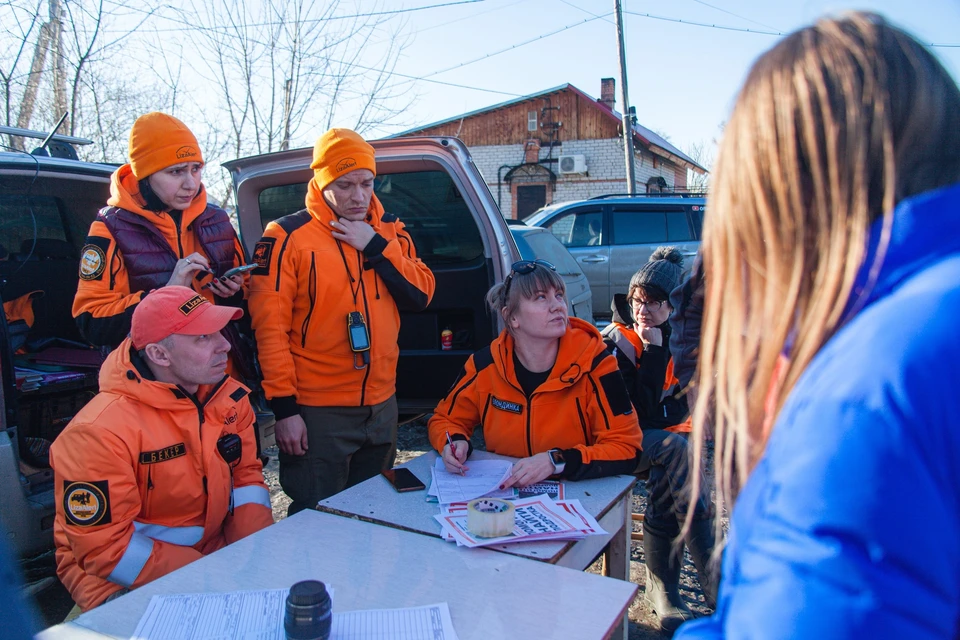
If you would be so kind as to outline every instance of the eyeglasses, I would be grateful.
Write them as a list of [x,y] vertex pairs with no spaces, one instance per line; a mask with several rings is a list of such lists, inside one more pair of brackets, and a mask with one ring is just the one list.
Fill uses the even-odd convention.
[[510,285],[514,276],[518,274],[525,275],[533,272],[538,266],[549,269],[555,272],[557,268],[551,263],[541,259],[533,260],[522,260],[515,262],[511,265],[511,272],[507,277],[505,281],[504,296],[504,300],[508,299]]
[[636,308],[645,307],[651,311],[657,311],[661,309],[665,301],[647,301],[641,300],[637,298],[631,298],[629,301],[632,306]]

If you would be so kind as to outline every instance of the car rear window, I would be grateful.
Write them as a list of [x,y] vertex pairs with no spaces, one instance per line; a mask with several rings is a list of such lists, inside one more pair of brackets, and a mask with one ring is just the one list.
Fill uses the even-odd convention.
[[[414,240],[419,257],[429,266],[456,264],[471,262],[483,255],[483,241],[476,223],[466,203],[450,176],[441,170],[377,175],[374,191],[387,212],[398,216]],[[271,221],[304,208],[304,199],[307,189],[306,182],[265,188],[259,195],[261,221],[264,227]]]
[[33,241],[35,230],[37,239],[44,239],[65,241],[69,240],[64,226],[59,199],[49,196],[14,194],[0,194],[0,238],[4,248],[9,253],[28,252]]

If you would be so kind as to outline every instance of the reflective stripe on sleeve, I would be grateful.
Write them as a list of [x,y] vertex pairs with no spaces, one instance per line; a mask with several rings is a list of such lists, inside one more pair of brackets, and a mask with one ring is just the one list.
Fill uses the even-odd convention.
[[161,525],[144,523],[133,521],[136,531],[149,538],[163,542],[174,544],[181,546],[192,546],[200,542],[203,536],[204,530],[202,526],[176,527],[170,527]]
[[149,558],[153,548],[153,541],[144,535],[134,531],[121,558],[107,578],[107,580],[125,587],[129,587],[133,584]]
[[245,486],[245,487],[234,488],[232,496],[234,509],[245,504],[259,504],[271,509],[272,507],[269,492],[264,487],[256,486]]

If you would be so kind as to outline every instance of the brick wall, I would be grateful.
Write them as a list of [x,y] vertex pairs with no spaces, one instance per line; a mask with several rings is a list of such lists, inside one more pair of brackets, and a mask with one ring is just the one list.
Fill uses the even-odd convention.
[[[608,139],[567,141],[562,146],[553,148],[543,147],[540,151],[541,162],[549,156],[556,159],[561,155],[583,154],[589,171],[585,174],[560,174],[558,162],[546,164],[557,176],[555,191],[547,194],[547,202],[561,202],[587,198],[610,193],[627,193],[624,163],[624,154],[621,139]],[[524,147],[521,143],[516,145],[476,146],[469,149],[476,165],[496,200],[498,192],[498,169],[502,178],[511,167],[524,162]],[[670,161],[657,157],[655,166],[654,157],[647,151],[636,153],[635,171],[637,193],[644,193],[648,179],[659,176],[663,178],[669,188],[676,184],[677,171],[686,171]],[[500,185],[500,207],[505,218],[513,218],[514,200],[510,184],[504,183]],[[514,187],[520,182],[514,181]],[[524,183],[531,182],[525,178]]]

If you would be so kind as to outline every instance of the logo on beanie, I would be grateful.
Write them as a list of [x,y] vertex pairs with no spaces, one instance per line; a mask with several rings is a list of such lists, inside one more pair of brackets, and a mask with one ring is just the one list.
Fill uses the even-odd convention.
[[202,304],[207,300],[199,295],[195,295],[195,296],[180,306],[179,309],[184,315],[187,315],[195,309]]
[[355,159],[350,157],[340,160],[336,166],[336,171],[339,173],[346,171],[353,168],[357,166],[357,163]]
[[177,159],[183,160],[195,157],[199,155],[198,151],[192,146],[183,146],[177,149],[176,154]]

